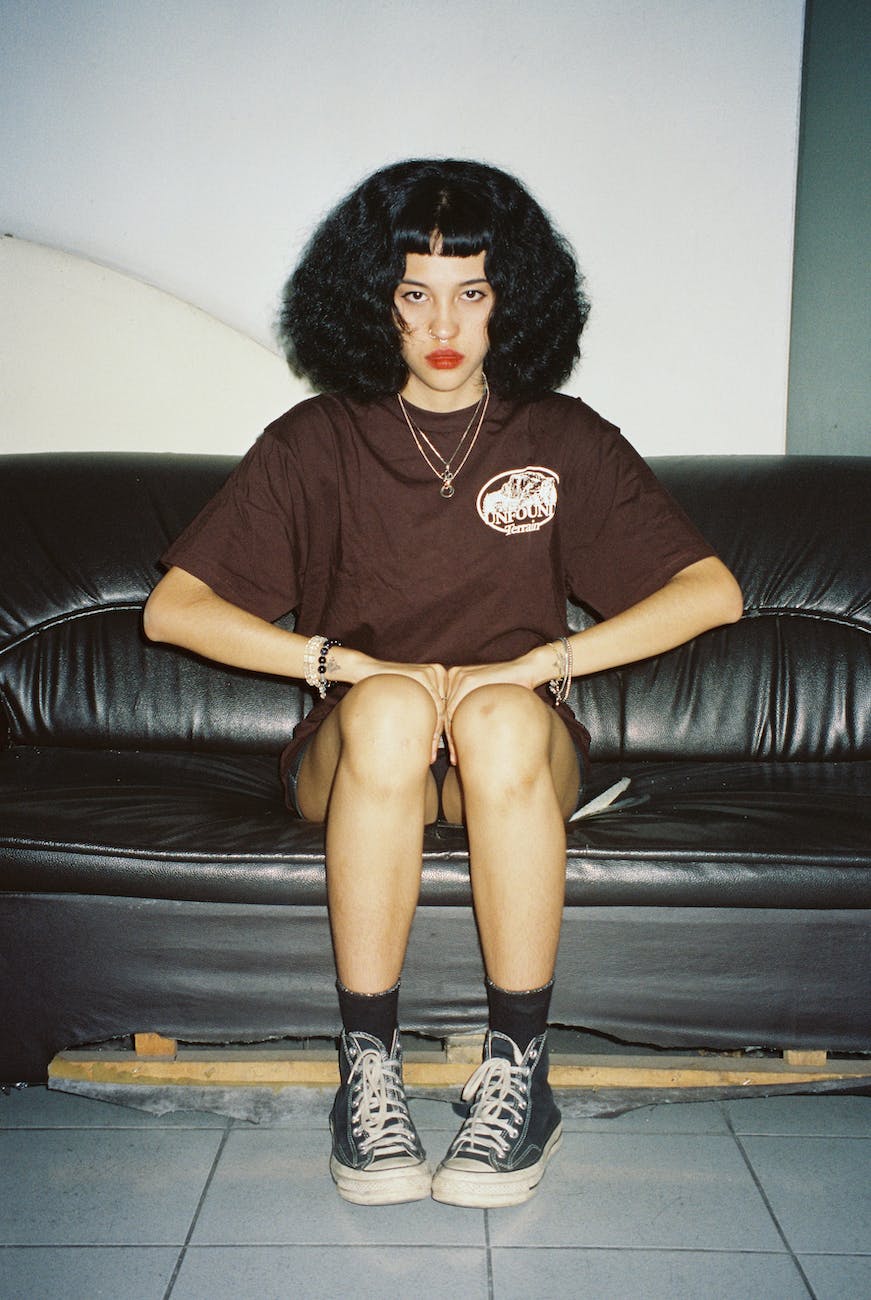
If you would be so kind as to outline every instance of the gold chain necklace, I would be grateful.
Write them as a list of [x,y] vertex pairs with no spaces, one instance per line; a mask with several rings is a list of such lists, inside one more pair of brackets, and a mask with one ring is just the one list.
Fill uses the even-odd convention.
[[[451,499],[455,494],[453,483],[465,464],[476,442],[484,420],[489,402],[489,388],[484,376],[484,390],[461,437],[459,442],[449,458],[445,459],[424,432],[411,421],[401,394],[396,394],[404,417],[420,454],[431,470],[441,482],[440,495],[445,499]],[[462,449],[480,409],[480,416],[475,431],[463,457],[456,469],[452,469],[452,463]],[[441,470],[428,456],[423,444],[427,446],[441,464]]]

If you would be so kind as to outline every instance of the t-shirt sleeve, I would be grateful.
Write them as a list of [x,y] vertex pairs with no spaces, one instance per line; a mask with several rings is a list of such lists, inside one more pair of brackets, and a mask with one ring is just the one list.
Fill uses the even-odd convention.
[[255,443],[219,491],[161,558],[166,566],[176,565],[198,578],[228,601],[271,622],[297,607],[305,563],[305,501],[297,483],[292,452],[281,439],[267,430]]
[[607,619],[654,593],[686,566],[715,554],[712,548],[653,473],[649,466],[615,427],[597,416],[595,426],[581,437],[567,515],[563,520],[563,553],[568,595]]

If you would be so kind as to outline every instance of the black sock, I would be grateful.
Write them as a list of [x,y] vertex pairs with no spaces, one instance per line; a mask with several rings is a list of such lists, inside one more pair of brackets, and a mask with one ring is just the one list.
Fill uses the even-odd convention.
[[523,1054],[533,1039],[546,1032],[551,996],[554,983],[553,979],[541,988],[528,991],[511,991],[500,988],[487,978],[486,987],[489,1010],[489,1027],[512,1039]]
[[360,994],[347,989],[338,979],[336,984],[343,1027],[346,1032],[364,1032],[384,1043],[389,1053],[398,1023],[398,999],[400,983],[381,993],[371,994]]

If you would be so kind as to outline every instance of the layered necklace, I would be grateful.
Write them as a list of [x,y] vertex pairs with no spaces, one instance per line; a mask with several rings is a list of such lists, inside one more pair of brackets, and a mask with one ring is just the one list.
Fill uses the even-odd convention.
[[[437,478],[441,481],[440,494],[443,499],[451,499],[455,494],[454,481],[467,461],[476,442],[485,418],[490,396],[486,376],[482,376],[484,385],[482,394],[460,439],[451,456],[445,459],[423,430],[413,423],[401,395],[397,394],[399,404],[406,422],[421,456]],[[477,425],[459,464],[454,467],[454,462],[466,443],[477,418]],[[435,460],[427,454],[427,447]]]

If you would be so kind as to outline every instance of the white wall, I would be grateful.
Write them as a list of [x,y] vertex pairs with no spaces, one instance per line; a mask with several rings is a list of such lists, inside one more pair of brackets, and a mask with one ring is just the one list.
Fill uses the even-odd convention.
[[577,246],[595,304],[582,365],[569,387],[618,422],[643,452],[780,452],[784,443],[791,252],[803,3],[799,0],[445,0],[433,5],[387,0],[319,4],[304,0],[5,0],[0,28],[0,152],[3,174],[0,228],[19,237],[84,254],[168,290],[263,342],[270,342],[277,292],[312,222],[362,176],[384,162],[413,154],[481,157],[520,174]]
[[311,393],[307,386],[293,377],[277,353],[180,299],[86,259],[19,239],[0,236],[0,452],[134,450],[233,453],[243,450],[273,416]]

